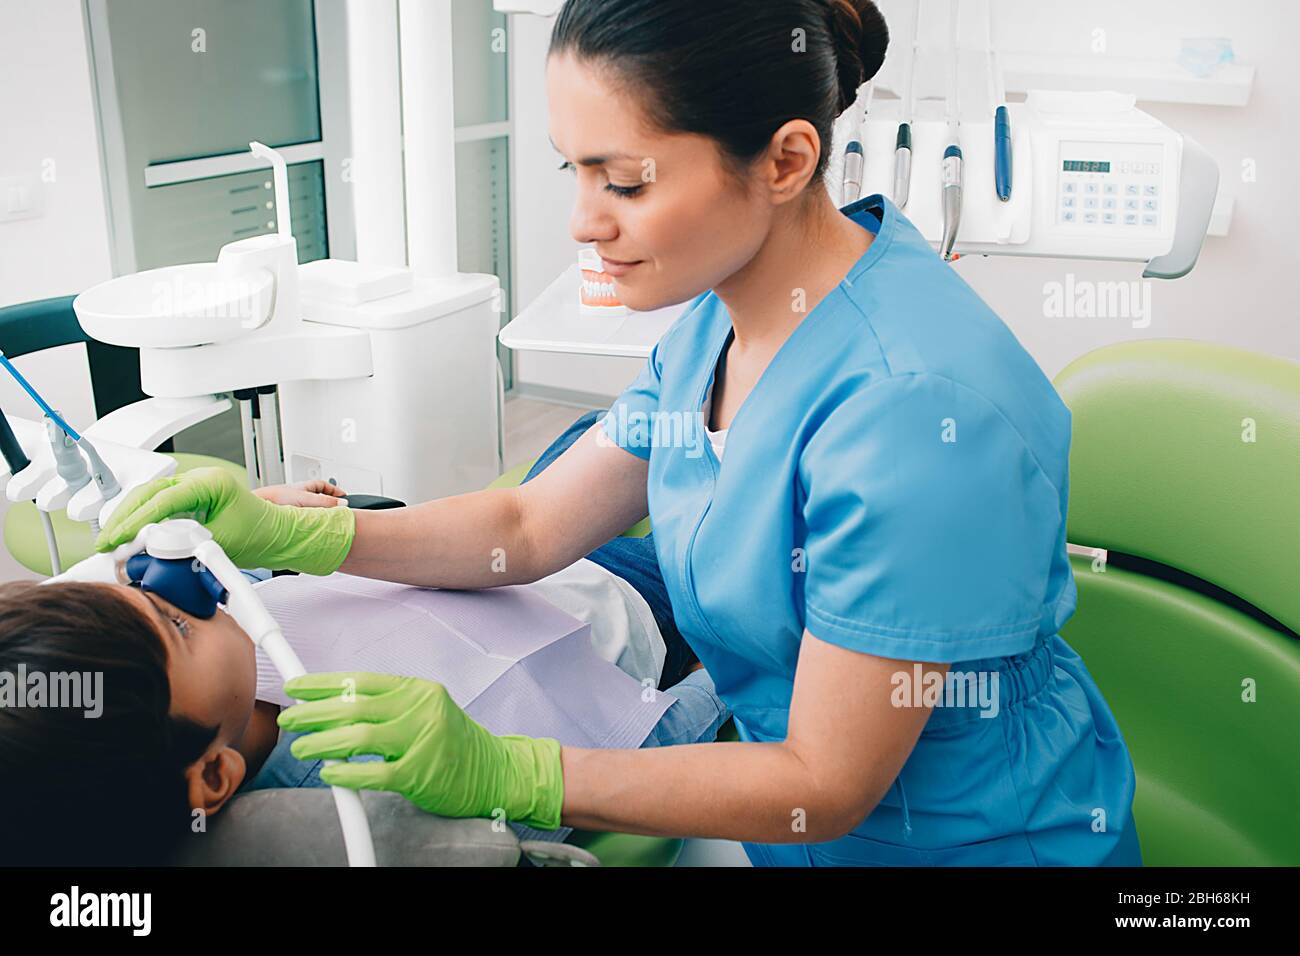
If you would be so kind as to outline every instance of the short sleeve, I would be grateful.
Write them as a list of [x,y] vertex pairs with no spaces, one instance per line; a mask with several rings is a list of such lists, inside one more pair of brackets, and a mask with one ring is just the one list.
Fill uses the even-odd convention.
[[601,422],[604,433],[611,442],[643,459],[650,459],[653,413],[658,411],[662,371],[660,360],[661,339],[652,349],[645,366],[633,381],[614,402]]
[[1059,495],[1017,431],[985,397],[940,375],[914,374],[893,377],[857,390],[829,411],[803,446],[799,467],[806,535],[805,625],[818,639],[882,657],[933,662],[953,662],[1021,653],[1032,647],[1043,616],[1048,579],[1063,518]]

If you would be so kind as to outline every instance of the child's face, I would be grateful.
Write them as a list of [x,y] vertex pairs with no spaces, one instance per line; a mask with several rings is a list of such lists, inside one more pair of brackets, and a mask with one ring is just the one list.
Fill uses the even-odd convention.
[[219,728],[207,754],[192,768],[191,805],[216,809],[242,781],[244,767],[242,759],[232,759],[234,748],[244,734],[253,711],[257,681],[255,648],[248,634],[220,607],[212,618],[204,620],[180,610],[158,594],[122,585],[103,585],[118,589],[154,625],[167,652],[167,668],[171,691],[170,714],[185,717],[202,726]]

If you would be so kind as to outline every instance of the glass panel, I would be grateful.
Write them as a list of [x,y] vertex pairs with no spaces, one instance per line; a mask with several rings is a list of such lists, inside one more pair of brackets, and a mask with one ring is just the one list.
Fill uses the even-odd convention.
[[[109,50],[96,49],[94,54],[111,58],[126,156],[126,176],[135,265],[140,270],[183,262],[212,261],[226,242],[274,231],[274,197],[269,169],[151,188],[144,186],[144,169],[151,164],[246,151],[251,139],[277,147],[321,140],[313,1],[305,0],[104,0]],[[314,160],[289,167],[292,222],[300,262],[327,256],[323,163]],[[234,409],[175,436],[174,449],[213,455],[243,463],[238,412]]]
[[107,0],[106,7],[114,71],[130,170],[137,171],[150,164],[247,150],[250,139],[277,146],[320,140],[320,122],[312,0]]
[[506,15],[495,11],[490,0],[452,0],[454,125],[458,127],[505,121],[508,117],[507,94]]
[[[513,315],[511,278],[508,158],[508,142],[505,136],[486,140],[459,143],[456,147],[458,261],[459,271],[494,274],[500,279],[502,290],[502,326]],[[498,355],[506,375],[506,388],[512,387],[510,352],[498,343]]]

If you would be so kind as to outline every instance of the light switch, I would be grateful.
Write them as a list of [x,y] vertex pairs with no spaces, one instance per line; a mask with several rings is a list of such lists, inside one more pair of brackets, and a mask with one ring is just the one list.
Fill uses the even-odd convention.
[[44,190],[42,184],[34,177],[0,177],[0,222],[37,218],[44,214]]

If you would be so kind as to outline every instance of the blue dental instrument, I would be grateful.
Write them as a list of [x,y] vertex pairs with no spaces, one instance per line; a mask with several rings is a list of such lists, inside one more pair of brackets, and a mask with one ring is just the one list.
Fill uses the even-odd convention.
[[1000,61],[994,50],[992,35],[992,0],[989,0],[986,21],[986,45],[990,99],[995,108],[994,121],[994,162],[995,186],[998,198],[1004,203],[1010,200],[1012,189],[1012,135],[1009,111],[1005,103],[1005,84]]

